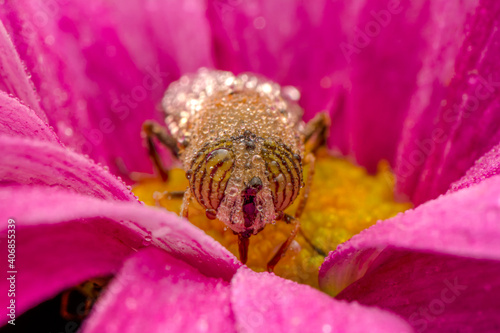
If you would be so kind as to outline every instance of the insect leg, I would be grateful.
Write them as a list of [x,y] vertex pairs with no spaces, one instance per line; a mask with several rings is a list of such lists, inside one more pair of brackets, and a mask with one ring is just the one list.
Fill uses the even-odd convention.
[[281,246],[273,257],[267,264],[267,268],[268,272],[272,272],[276,265],[286,252],[300,229],[300,223],[299,219],[293,217],[285,213],[284,218],[285,222],[294,224],[294,228],[285,242]]
[[299,231],[301,235],[304,239],[311,247],[312,249],[320,255],[324,257],[328,256],[327,255],[327,253],[320,248],[315,245],[304,233],[302,229],[299,230]]
[[168,172],[162,163],[154,143],[153,138],[157,139],[170,150],[175,157],[178,157],[179,149],[177,146],[177,143],[175,139],[167,133],[166,129],[157,123],[153,121],[145,121],[142,127],[143,132],[146,136],[146,142],[149,154],[151,158],[163,181],[168,180]]
[[62,295],[60,312],[62,317],[67,320],[78,320],[82,319],[78,316],[72,313],[70,313],[69,308],[69,300],[70,294],[75,290],[73,289],[65,291]]
[[[303,192],[300,199],[297,209],[295,213],[295,218],[299,219],[303,212],[308,199],[309,194],[315,172],[315,164],[316,160],[315,156],[310,152],[306,157],[304,161],[307,164],[309,164],[309,168],[307,177]],[[313,249],[315,251],[319,254],[326,257],[326,253],[318,247],[311,242],[310,240],[305,234],[301,228],[299,231],[301,235],[305,240]]]
[[[306,126],[304,133],[305,137],[304,141],[306,154],[304,161],[305,164],[309,164],[309,168],[307,177],[303,192],[299,202],[298,207],[295,213],[295,218],[300,218],[306,205],[315,172],[315,165],[316,159],[314,154],[320,147],[326,143],[329,128],[331,123],[328,115],[322,112],[317,114]],[[309,245],[319,254],[326,257],[326,253],[318,247],[314,245],[304,233],[302,229],[300,229],[300,233]]]
[[186,218],[187,220],[188,216],[188,210],[191,199],[191,188],[190,190],[189,186],[185,192],[184,191],[183,202],[181,206],[180,216]]
[[329,117],[325,112],[320,112],[311,120],[307,123],[304,132],[304,139],[305,149],[306,153],[310,152],[315,153],[318,148],[325,144],[328,134],[329,129],[331,122]]
[[154,192],[153,197],[155,201],[156,206],[161,207],[160,201],[166,198],[168,200],[179,199],[183,199],[185,192],[186,191],[165,191],[163,192]]

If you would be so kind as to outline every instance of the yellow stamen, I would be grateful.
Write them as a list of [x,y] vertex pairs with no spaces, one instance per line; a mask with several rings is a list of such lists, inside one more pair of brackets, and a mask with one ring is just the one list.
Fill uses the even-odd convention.
[[[343,158],[335,158],[323,152],[318,157],[315,175],[306,208],[300,219],[303,233],[314,245],[327,253],[356,234],[372,225],[377,221],[389,218],[400,212],[411,208],[411,203],[396,202],[393,192],[394,178],[387,163],[381,161],[376,175],[369,175],[364,168],[355,165]],[[325,258],[313,250],[300,233],[284,257],[274,269],[277,275],[318,288],[318,269]],[[247,265],[256,271],[265,271],[267,263],[290,233],[292,226],[286,224],[281,220],[274,225],[269,225],[257,235],[251,237]],[[194,201],[189,207],[189,220],[223,245],[238,258],[238,248],[237,237],[218,220],[210,220],[206,218],[204,209]],[[140,181],[134,188],[134,193],[148,205],[155,205],[154,193],[166,191],[182,191],[187,188],[188,182],[182,169],[172,169],[168,183],[163,183],[159,180]],[[159,202],[163,207],[178,214],[180,210],[181,200],[163,198]],[[293,216],[298,200],[285,212]],[[303,175],[307,175],[307,167]]]

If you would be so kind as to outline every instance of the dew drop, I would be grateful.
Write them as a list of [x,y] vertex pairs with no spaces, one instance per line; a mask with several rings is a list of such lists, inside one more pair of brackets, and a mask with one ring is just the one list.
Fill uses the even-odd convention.
[[322,333],[330,333],[332,330],[332,326],[328,324],[324,324],[322,327]]
[[232,197],[236,196],[238,192],[238,189],[234,187],[230,188],[227,194]]
[[261,163],[263,160],[261,156],[259,155],[254,155],[252,158],[252,162],[255,164]]
[[143,238],[142,245],[146,247],[150,245],[152,241],[152,236],[151,232],[147,232],[149,233]]

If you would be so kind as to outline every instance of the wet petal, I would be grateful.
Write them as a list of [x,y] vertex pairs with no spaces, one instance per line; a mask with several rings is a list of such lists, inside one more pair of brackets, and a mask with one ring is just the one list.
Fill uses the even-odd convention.
[[[179,218],[174,214],[132,203],[101,200],[65,191],[46,188],[26,187],[5,187],[0,189],[0,218],[5,221],[12,217],[16,222],[17,266],[19,273],[17,277],[17,286],[22,292],[16,298],[20,313],[65,289],[91,277],[113,273],[117,270],[125,257],[137,249],[147,246],[162,248],[177,258],[185,261],[196,267],[206,275],[223,278],[228,281],[241,264],[223,247],[194,226]],[[3,223],[1,233],[6,235],[7,223]],[[7,288],[7,280],[3,279],[1,283],[2,288]],[[7,294],[3,294],[2,305],[7,302]],[[6,248],[4,237],[0,245]]]
[[[403,122],[412,103],[412,97],[430,73],[436,70],[435,66],[449,74],[450,69],[446,63],[450,46],[446,36],[455,37],[455,31],[461,31],[464,19],[470,10],[470,4],[445,1],[366,1],[354,28],[350,31],[348,43],[350,47],[348,54],[352,60],[350,64],[351,68],[352,91],[347,101],[348,128],[352,141],[352,150],[358,163],[367,167],[371,171],[375,171],[380,159],[386,159],[393,165],[398,141],[401,139]],[[425,63],[437,57],[440,63]]]
[[323,1],[305,2],[296,0],[290,1],[260,1],[250,2],[238,0],[226,1],[213,0],[209,2],[208,12],[214,37],[214,48],[217,67],[235,72],[250,71],[262,74],[283,85],[294,85],[301,91],[301,104],[305,110],[305,118],[310,120],[317,112],[325,110],[331,111],[333,119],[332,141],[346,152],[347,148],[347,132],[343,129],[345,118],[342,107],[342,98],[349,86],[346,70],[346,61],[338,46],[342,42],[345,30],[351,28],[358,8],[353,2],[333,1]]
[[[17,272],[16,277],[16,312],[18,316],[30,308],[54,296],[63,290],[70,288],[89,278],[114,274],[120,267],[124,259],[133,252],[133,248],[140,246],[142,242],[142,236],[124,225],[96,216],[87,220],[81,220],[77,213],[70,216],[65,216],[56,210],[66,210],[66,215],[82,203],[72,201],[79,196],[61,194],[55,197],[46,191],[35,191],[24,192],[22,188],[10,189],[3,187],[0,191],[1,203],[1,215],[4,222],[1,231],[2,235],[7,235],[7,220],[12,217],[15,221],[16,262],[13,271]],[[1,298],[2,306],[9,302],[6,292]],[[1,287],[8,291],[8,281],[2,278]],[[7,237],[2,237],[0,241],[1,246],[6,248]],[[53,205],[52,200],[59,203]]]
[[[500,287],[498,277],[500,273],[500,245],[498,241],[500,234],[500,176],[495,176],[475,186],[443,196],[374,226],[357,235],[330,254],[320,270],[320,285],[322,289],[343,299],[356,300],[363,304],[375,304],[395,312],[407,319],[418,330],[425,328],[431,331],[452,331],[465,328],[482,327],[481,332],[499,326],[497,300],[500,296]],[[425,318],[425,312],[433,318]]]
[[[318,111],[327,110],[333,119],[329,143],[345,153],[353,154],[358,162],[373,172],[382,158],[394,164],[398,142],[401,137],[403,123],[410,107],[417,102],[413,96],[422,87],[434,83],[428,78],[438,72],[439,80],[448,80],[453,72],[453,61],[459,47],[465,19],[475,8],[478,0],[471,0],[458,4],[447,1],[350,1],[297,2],[283,1],[249,3],[244,1],[210,1],[209,13],[214,33],[215,51],[218,66],[235,72],[250,71],[262,73],[282,84],[296,85],[302,93],[301,103],[308,119]],[[429,98],[424,94],[421,99]]]
[[394,312],[408,321],[417,332],[477,332],[493,332],[497,330],[500,324],[498,299],[500,295],[500,265],[497,261],[462,258],[446,255],[437,255],[399,250],[395,250],[390,253],[389,258],[379,258],[380,266],[374,268],[362,279],[349,286],[336,297],[341,300],[356,301],[369,306],[377,306],[389,311]]
[[[122,223],[128,227],[141,233],[151,240],[151,244],[164,248],[175,256],[191,264],[207,275],[229,279],[241,264],[232,254],[202,231],[174,214],[161,209],[147,207],[137,203],[131,203],[102,200],[69,192],[51,189],[34,187],[4,188],[6,199],[10,193],[23,199],[18,202],[13,199],[9,201],[18,203],[12,208],[2,210],[3,214],[16,217],[30,224],[53,223],[75,219],[98,218],[104,218]],[[25,211],[30,202],[37,203],[37,209]]]
[[[455,20],[465,15],[464,11],[451,21],[456,27],[457,33],[450,35],[451,49],[443,53],[443,58],[432,59],[435,70],[422,77],[423,86],[413,100],[410,115],[405,124],[405,136],[399,151],[398,164],[396,168],[398,179],[398,190],[409,195],[415,203],[422,203],[445,192],[453,181],[457,181],[473,165],[475,161],[499,142],[500,138],[499,124],[500,115],[497,111],[500,105],[500,66],[498,60],[500,44],[499,20],[500,4],[494,1],[482,1],[473,14],[468,16],[464,24]],[[448,52],[455,49],[459,48],[457,52]]]
[[448,192],[454,192],[460,189],[469,187],[495,175],[500,174],[500,144],[492,149],[477,160],[474,166],[468,170],[466,174],[459,180],[451,185]]
[[142,121],[157,118],[156,106],[167,84],[178,77],[182,71],[193,71],[200,66],[210,65],[209,32],[205,27],[204,6],[201,1],[177,2],[149,2],[145,4],[141,1],[125,2],[44,2],[24,0],[6,3],[2,8],[3,21],[21,57],[33,77],[33,81],[40,95],[43,108],[50,111],[48,119],[64,143],[82,153],[91,155],[96,161],[107,164],[115,174],[119,171],[116,163],[121,163],[130,171],[151,171],[151,164],[143,147],[140,132]]
[[0,67],[2,70],[0,77],[0,90],[1,90],[14,95],[32,108],[34,112],[43,122],[47,122],[47,117],[45,113],[40,107],[39,98],[34,89],[33,84],[27,75],[26,70],[2,22],[0,20]]
[[172,257],[163,251],[149,249],[141,251],[128,260],[120,271],[112,281],[86,321],[83,332],[137,332],[141,331],[150,332],[234,332],[234,320],[229,301],[230,292],[229,283],[221,279],[209,278],[203,275],[193,267]]
[[126,185],[99,165],[86,157],[53,143],[14,137],[2,136],[0,138],[0,146],[2,146],[2,164],[0,168],[0,175],[1,183],[6,184],[41,185],[69,189],[78,193],[104,199],[131,201],[137,202],[136,198]]
[[47,141],[59,144],[61,143],[53,131],[44,121],[40,119],[32,109],[24,105],[17,99],[9,96],[1,90],[0,93],[0,135],[21,136],[19,137],[35,138],[41,141]]
[[375,308],[367,308],[355,303],[348,303],[332,299],[311,287],[280,278],[272,274],[264,273],[257,273],[242,267],[233,278],[231,285],[231,300],[238,330],[242,332],[365,332],[409,332],[413,331],[402,320],[391,314]]

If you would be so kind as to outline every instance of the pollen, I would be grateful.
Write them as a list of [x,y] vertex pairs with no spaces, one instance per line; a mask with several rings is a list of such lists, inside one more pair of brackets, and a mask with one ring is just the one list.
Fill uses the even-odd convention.
[[[318,288],[318,270],[325,258],[320,252],[327,253],[334,250],[338,245],[380,220],[384,220],[410,208],[412,204],[397,200],[394,194],[394,177],[387,162],[380,162],[376,175],[370,174],[363,168],[342,157],[334,157],[323,150],[318,153],[315,170],[315,174],[305,210],[300,218],[301,230],[285,255],[274,269],[276,275]],[[179,214],[182,201],[168,195],[160,196],[165,191],[184,191],[189,184],[182,169],[171,169],[169,181],[165,183],[156,179],[144,180],[136,184],[133,191],[145,204],[161,206],[168,210]],[[256,271],[265,271],[267,263],[292,231],[292,226],[278,220],[275,224],[267,225],[264,230],[250,238],[247,266]],[[237,236],[220,221],[208,219],[203,208],[193,200],[189,208],[189,221],[219,242],[238,258],[238,247]],[[298,197],[294,204],[284,212],[293,216],[298,202]],[[308,166],[305,166],[304,175],[307,175]],[[322,251],[314,250],[313,246]]]

